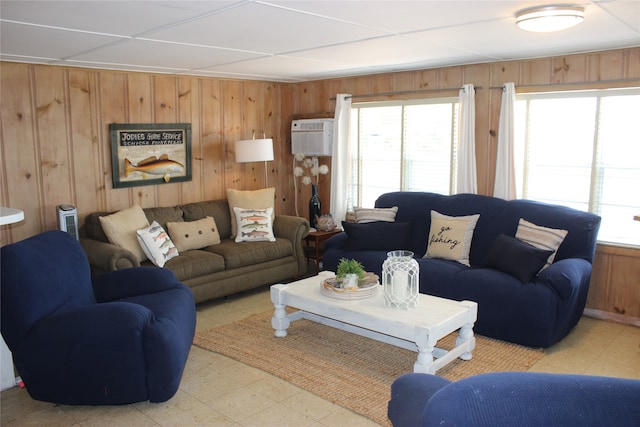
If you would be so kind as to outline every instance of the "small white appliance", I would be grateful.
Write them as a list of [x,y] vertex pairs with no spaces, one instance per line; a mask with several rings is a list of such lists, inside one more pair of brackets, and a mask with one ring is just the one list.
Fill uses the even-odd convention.
[[57,213],[58,221],[58,225],[60,230],[70,233],[74,237],[79,240],[77,210],[74,206],[66,204],[58,205],[56,209]]
[[299,120],[293,120],[291,129],[292,139],[292,154],[300,153],[313,156],[331,156],[332,152],[334,124],[334,119],[301,119]]

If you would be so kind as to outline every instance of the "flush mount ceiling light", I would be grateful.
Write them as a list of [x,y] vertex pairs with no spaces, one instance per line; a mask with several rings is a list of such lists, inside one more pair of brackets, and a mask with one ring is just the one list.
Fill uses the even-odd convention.
[[516,13],[516,24],[523,30],[535,32],[550,32],[563,30],[574,26],[580,23],[584,20],[584,8],[575,6],[542,6],[522,10]]

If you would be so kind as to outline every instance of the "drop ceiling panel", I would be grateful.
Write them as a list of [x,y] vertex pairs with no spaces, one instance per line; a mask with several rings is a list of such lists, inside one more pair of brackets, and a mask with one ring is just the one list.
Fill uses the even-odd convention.
[[246,75],[267,76],[273,77],[282,76],[293,79],[302,79],[305,74],[322,71],[329,71],[344,65],[339,62],[328,60],[320,60],[294,57],[290,56],[271,56],[257,59],[244,61],[237,63],[204,68],[199,71],[220,72],[227,72],[238,71]]
[[418,36],[414,34],[372,40],[325,48],[316,49],[292,54],[290,56],[326,61],[332,61],[340,64],[340,68],[369,67],[379,67],[391,63],[399,65],[409,64],[438,59],[446,59],[450,60],[459,59],[487,60],[487,58],[480,58],[479,55],[445,45],[439,42],[440,38],[436,32],[425,32]]
[[146,34],[147,38],[175,41],[179,42],[204,44],[212,46],[224,46],[228,48],[275,54],[374,37],[384,36],[389,33],[364,27],[291,11],[284,9],[271,7],[256,3],[247,3],[242,6],[186,23]]
[[616,2],[599,2],[599,7],[624,23],[637,32],[640,33],[640,1],[618,1]]
[[547,3],[558,3],[554,0],[528,1],[523,2],[503,1],[450,1],[303,1],[269,1],[270,4],[297,9],[350,22],[373,27],[400,34],[420,30],[462,25],[477,22],[489,22],[493,20],[504,18],[513,18],[517,10]]
[[[421,33],[413,33],[415,37],[437,38],[450,47],[474,52],[491,57],[508,59],[531,56],[533,52],[548,52],[552,55],[571,49],[576,52],[610,48],[617,46],[630,46],[640,42],[640,36],[624,25],[615,25],[615,18],[597,11],[595,7],[585,9],[585,20],[589,25],[580,24],[574,27],[561,32],[549,33],[540,33],[528,32],[520,29],[509,19],[497,21],[491,27],[484,24],[472,24],[465,27],[466,32],[461,32],[454,28],[447,28]],[[601,35],[596,38],[591,36],[595,33]]]
[[128,63],[135,65],[154,66],[158,67],[165,66],[188,70],[205,67],[259,57],[260,55],[237,51],[167,43],[162,43],[145,40],[132,39],[121,43],[74,56],[70,60],[115,63],[121,62],[122,57],[130,58]]
[[88,31],[131,36],[178,21],[193,17],[212,10],[217,10],[238,2],[230,1],[176,1],[170,2],[152,1],[9,1],[2,0],[0,13],[3,19]]
[[0,48],[3,54],[20,55],[33,57],[64,58],[80,52],[109,44],[123,39],[109,36],[84,33],[80,34],[51,28],[30,26],[6,22],[2,22],[0,26]]

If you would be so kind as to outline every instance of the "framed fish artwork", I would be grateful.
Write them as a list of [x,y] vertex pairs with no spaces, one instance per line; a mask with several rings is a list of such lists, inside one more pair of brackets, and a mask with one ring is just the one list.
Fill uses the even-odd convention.
[[113,188],[118,188],[148,185],[154,185],[188,181],[192,180],[191,151],[191,123],[153,124],[113,124],[109,125],[112,150],[112,170]]

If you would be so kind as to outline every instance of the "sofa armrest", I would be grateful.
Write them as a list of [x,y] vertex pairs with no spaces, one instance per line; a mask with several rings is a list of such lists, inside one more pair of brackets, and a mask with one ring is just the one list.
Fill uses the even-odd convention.
[[580,258],[569,258],[561,260],[555,262],[538,274],[536,281],[541,282],[555,290],[562,299],[568,299],[581,287],[583,283],[588,283],[591,274],[592,266],[588,261]]
[[288,240],[291,242],[293,249],[293,255],[298,263],[298,270],[300,274],[305,274],[307,267],[307,262],[303,245],[303,239],[309,234],[310,226],[308,220],[300,217],[285,215],[276,215],[273,225],[274,234],[276,238],[283,238]]
[[86,254],[93,271],[99,273],[103,273],[120,269],[141,266],[135,255],[130,251],[113,244],[87,238],[80,238],[80,242]]
[[325,251],[328,249],[343,249],[346,243],[348,236],[346,232],[344,232],[335,235],[326,240],[324,244]]

